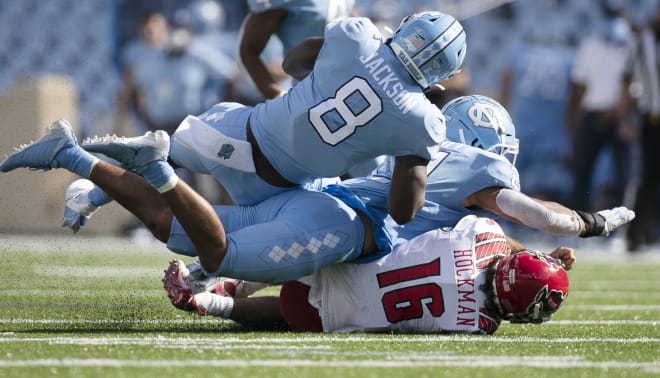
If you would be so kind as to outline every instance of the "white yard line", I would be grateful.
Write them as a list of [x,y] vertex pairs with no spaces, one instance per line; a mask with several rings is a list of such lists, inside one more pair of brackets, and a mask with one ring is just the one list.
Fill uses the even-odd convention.
[[[101,295],[108,296],[125,296],[130,295],[131,297],[138,296],[150,297],[157,296],[165,296],[165,291],[162,289],[128,289],[124,290],[104,289],[75,289],[75,297],[97,297]],[[571,291],[570,296],[572,298],[580,297],[581,299],[598,298],[615,298],[660,299],[660,292],[621,291],[598,291],[586,290],[584,291]],[[60,297],[65,296],[70,297],[72,293],[70,288],[36,289],[0,289],[0,297],[15,296],[19,296]],[[129,270],[121,273],[121,270],[116,270],[122,274],[127,273],[126,276],[134,275],[135,270]],[[150,276],[154,272],[149,272]],[[69,274],[66,276],[73,276]]]
[[94,324],[165,324],[189,324],[227,322],[231,322],[231,321],[213,317],[205,318],[192,316],[188,319],[170,319],[166,320],[158,319],[134,319],[128,320],[106,319],[105,320],[91,319],[0,319],[0,324],[56,324],[71,325]]
[[128,297],[132,298],[139,297],[161,297],[165,298],[165,291],[161,289],[133,290],[115,290],[95,289],[91,290],[87,289],[73,290],[70,288],[62,288],[58,289],[8,289],[0,290],[0,297],[5,298],[10,296],[19,297],[43,297],[52,298],[50,297],[61,298],[65,297],[67,298],[76,297],[74,298],[89,297],[97,298],[102,297]]
[[648,325],[655,326],[660,325],[660,320],[553,320],[544,324],[544,326],[555,325]]
[[[571,280],[572,290],[577,291],[601,291],[606,292],[610,289],[620,291],[631,291],[635,292],[648,291],[655,293],[658,286],[657,280],[650,279],[646,280],[604,280],[582,281],[576,279],[572,281]],[[574,289],[576,288],[583,288],[581,289]]]
[[[103,320],[95,319],[23,319],[18,318],[8,319],[0,319],[0,324],[60,324],[64,325],[103,324],[186,324],[213,323],[232,323],[232,321],[218,318],[207,318],[191,316],[190,318],[184,319],[135,319],[129,320],[107,319]],[[660,319],[656,320],[554,320],[543,324],[543,326],[560,325],[646,325],[655,326],[660,325]]]
[[613,369],[641,369],[655,372],[660,371],[660,363],[652,361],[644,362],[592,361],[587,361],[577,358],[550,356],[526,357],[506,357],[478,356],[438,356],[432,360],[422,360],[412,359],[396,361],[388,360],[363,360],[339,361],[292,359],[238,360],[217,360],[213,359],[203,360],[132,360],[110,359],[46,359],[24,360],[0,360],[0,367],[89,367],[93,368],[102,367],[120,368],[127,367],[149,368],[178,367],[213,367],[217,368],[258,367],[279,367],[283,368],[296,367],[308,367],[335,368],[339,367],[356,368],[408,368],[431,367],[502,367],[511,366],[534,367],[549,369],[584,368]]
[[[628,291],[624,290],[619,290],[615,291],[611,290],[575,290],[570,292],[570,297],[573,298],[580,297],[581,299],[600,298],[620,298],[653,299],[660,299],[660,292],[654,291],[646,291],[632,290]],[[657,286],[653,289],[657,291]]]
[[34,273],[40,276],[74,277],[87,278],[110,278],[133,277],[142,279],[156,277],[162,277],[162,270],[150,267],[118,267],[108,266],[104,267],[94,266],[57,266],[59,265],[43,266],[40,265],[33,268]]
[[536,337],[507,337],[464,335],[417,335],[413,336],[401,335],[365,335],[357,336],[327,335],[291,337],[266,337],[250,338],[224,337],[219,333],[217,338],[209,337],[192,337],[188,336],[174,337],[159,336],[153,337],[67,337],[60,336],[28,337],[19,337],[14,333],[0,333],[0,343],[29,343],[34,342],[66,345],[151,345],[160,346],[166,344],[171,347],[178,345],[186,347],[198,345],[267,344],[286,344],[328,342],[344,343],[383,342],[392,341],[409,343],[426,342],[442,342],[451,341],[455,342],[530,343],[627,343],[660,343],[660,338],[651,337],[629,338],[606,338],[560,337],[556,338]]
[[660,310],[660,305],[588,305],[572,304],[565,307],[574,310],[582,310],[605,311],[656,311]]

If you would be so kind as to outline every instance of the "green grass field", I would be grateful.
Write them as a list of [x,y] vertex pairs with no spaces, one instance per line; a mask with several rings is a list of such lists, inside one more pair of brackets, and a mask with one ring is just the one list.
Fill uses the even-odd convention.
[[540,325],[503,325],[494,336],[404,335],[378,335],[364,334],[336,335],[253,332],[226,321],[202,318],[178,311],[171,306],[161,285],[162,271],[173,256],[160,246],[139,247],[111,239],[57,238],[27,242],[21,238],[3,238],[0,234],[0,253],[4,267],[0,271],[0,377],[74,376],[79,377],[194,377],[217,376],[246,377],[436,377],[440,376],[463,377],[633,377],[660,376],[660,254],[654,253],[631,259],[622,255],[582,256],[578,250],[578,265],[569,273],[572,283],[571,292],[564,307],[551,322]]

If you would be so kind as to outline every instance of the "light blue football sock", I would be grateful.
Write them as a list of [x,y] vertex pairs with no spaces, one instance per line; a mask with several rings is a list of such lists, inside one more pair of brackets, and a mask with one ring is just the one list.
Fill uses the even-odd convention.
[[139,173],[144,177],[146,181],[161,193],[173,189],[178,181],[178,177],[170,164],[162,160],[157,160],[149,163],[141,169]]
[[112,200],[99,186],[94,186],[94,188],[88,193],[88,197],[92,205],[96,207],[100,207],[112,201]]

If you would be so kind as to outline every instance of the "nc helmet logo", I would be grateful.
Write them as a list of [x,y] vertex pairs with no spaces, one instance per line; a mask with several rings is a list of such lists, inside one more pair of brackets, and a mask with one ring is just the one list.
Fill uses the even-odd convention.
[[226,160],[230,159],[232,155],[235,150],[235,147],[231,144],[223,144],[217,154],[217,156],[222,158]]
[[468,116],[475,126],[480,127],[492,128],[498,132],[499,135],[502,129],[499,123],[498,115],[499,109],[491,105],[479,102],[475,102],[467,111]]

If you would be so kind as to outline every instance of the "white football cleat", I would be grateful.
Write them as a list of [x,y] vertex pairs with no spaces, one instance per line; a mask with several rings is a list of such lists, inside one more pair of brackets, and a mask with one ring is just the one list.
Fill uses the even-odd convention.
[[96,137],[85,139],[80,145],[89,152],[100,153],[116,160],[129,169],[140,172],[148,163],[159,160],[166,161],[169,153],[170,143],[169,135],[164,130],[158,130],[154,132],[147,132],[142,136],[129,138],[112,135],[107,135],[103,137]]

